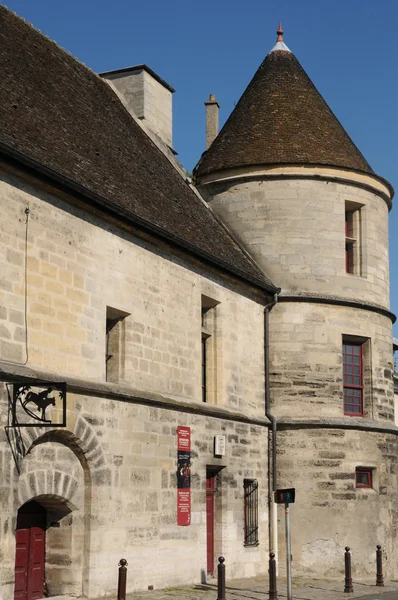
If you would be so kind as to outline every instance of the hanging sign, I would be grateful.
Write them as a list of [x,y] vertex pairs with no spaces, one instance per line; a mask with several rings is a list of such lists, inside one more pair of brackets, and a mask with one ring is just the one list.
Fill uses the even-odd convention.
[[36,381],[33,383],[13,383],[13,393],[9,398],[11,403],[10,410],[12,417],[11,427],[28,427],[66,427],[66,383],[60,383],[41,381]]
[[279,489],[275,490],[274,495],[274,499],[275,503],[280,504],[285,504],[294,503],[295,501],[295,488],[289,488],[287,489]]
[[190,468],[191,470],[190,459],[191,444],[190,437],[190,427],[179,426],[177,429],[177,524],[180,526],[190,526],[191,518],[190,476]]

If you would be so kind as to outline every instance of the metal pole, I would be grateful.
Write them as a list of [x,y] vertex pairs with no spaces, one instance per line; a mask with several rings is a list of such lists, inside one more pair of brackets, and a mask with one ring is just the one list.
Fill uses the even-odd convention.
[[225,595],[225,568],[224,561],[225,563],[225,558],[221,556],[218,560],[219,562],[217,569],[218,580],[217,585],[218,587],[218,591],[217,600],[226,600]]
[[269,600],[278,600],[277,593],[276,569],[275,554],[272,551],[269,556]]
[[382,556],[382,550],[380,545],[377,545],[376,555],[377,573],[376,582],[376,586],[379,586],[384,587],[383,573]]
[[350,549],[349,547],[345,547],[345,585],[344,592],[347,593],[352,593],[353,591],[352,579],[351,568],[351,558]]
[[125,559],[121,559],[119,563],[118,582],[118,597],[117,595],[118,600],[126,600],[126,592],[127,570],[127,562]]
[[292,582],[291,559],[291,551],[290,528],[290,524],[289,503],[285,503],[285,521],[286,543],[286,562],[287,584],[287,600],[292,600]]

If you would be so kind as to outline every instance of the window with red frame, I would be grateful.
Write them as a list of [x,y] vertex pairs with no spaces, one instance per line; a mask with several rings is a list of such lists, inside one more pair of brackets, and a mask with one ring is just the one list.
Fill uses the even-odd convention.
[[355,476],[356,488],[372,488],[372,469],[366,468],[360,468],[356,468]]
[[344,393],[344,414],[352,416],[363,416],[363,345],[359,343],[343,342],[343,371]]

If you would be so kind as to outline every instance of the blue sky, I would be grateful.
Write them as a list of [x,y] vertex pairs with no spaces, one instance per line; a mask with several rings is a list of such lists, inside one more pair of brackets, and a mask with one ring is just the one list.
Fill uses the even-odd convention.
[[[224,122],[263,59],[275,42],[278,23],[282,20],[286,42],[375,171],[390,181],[398,193],[398,52],[396,39],[398,27],[398,4],[397,0],[276,0],[272,2],[265,0],[204,0],[193,2],[189,0],[149,0],[142,2],[131,0],[69,0],[63,3],[52,0],[8,0],[5,4],[94,70],[98,72],[146,63],[177,90],[174,96],[174,145],[184,166],[190,171],[204,149],[204,100],[213,92],[221,104],[220,125]],[[398,207],[390,214],[391,308],[398,314]]]

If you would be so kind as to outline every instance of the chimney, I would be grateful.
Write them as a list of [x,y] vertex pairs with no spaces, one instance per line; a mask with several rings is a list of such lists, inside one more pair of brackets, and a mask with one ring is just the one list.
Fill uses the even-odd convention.
[[128,111],[135,117],[143,121],[152,132],[159,137],[168,146],[172,149],[172,94],[176,91],[145,64],[102,73],[99,75],[113,88]]
[[210,99],[204,102],[206,109],[206,150],[208,149],[218,134],[218,124],[219,104],[216,99],[214,94],[210,94],[209,98]]

